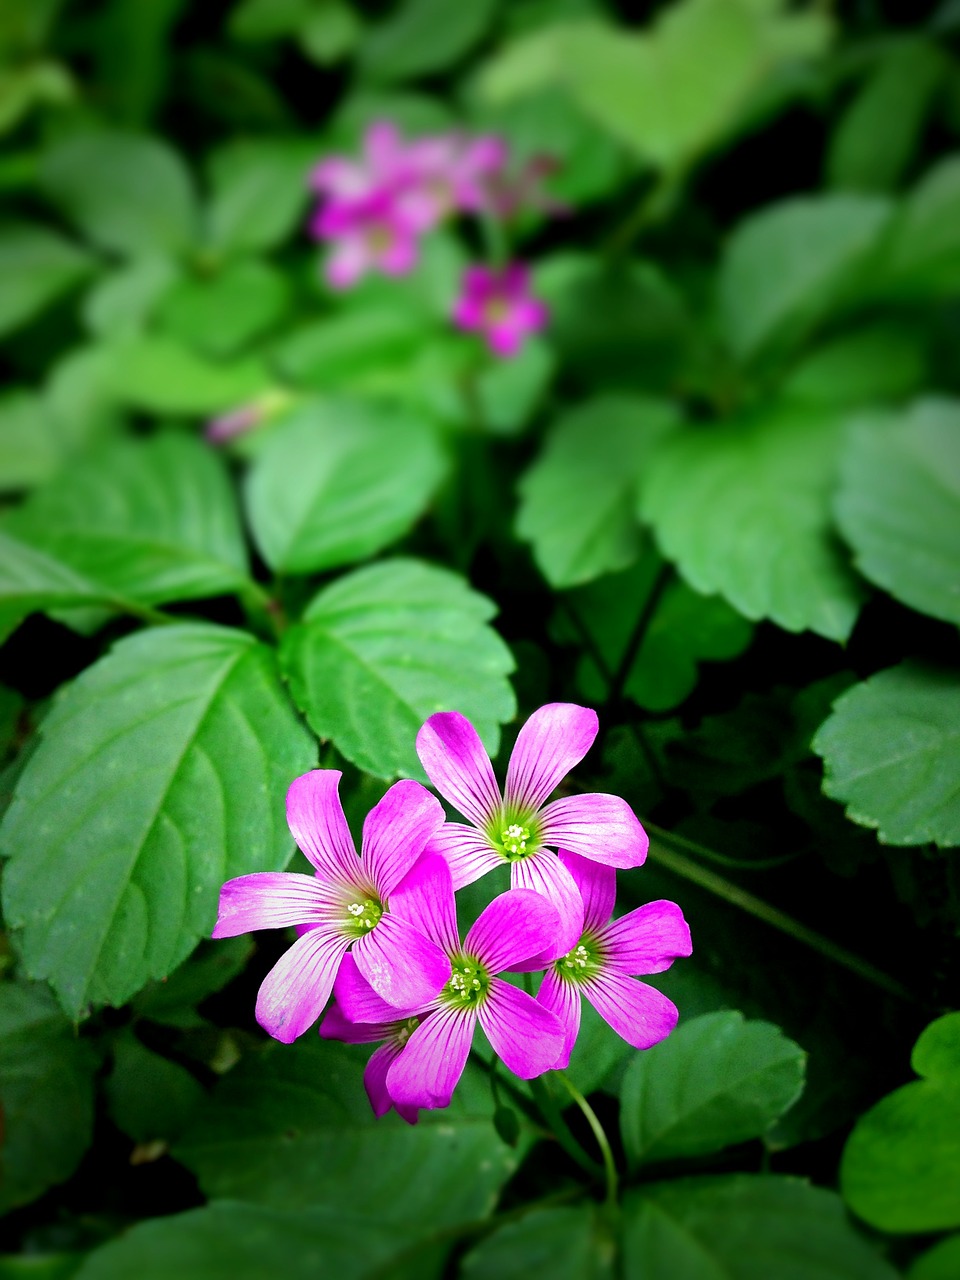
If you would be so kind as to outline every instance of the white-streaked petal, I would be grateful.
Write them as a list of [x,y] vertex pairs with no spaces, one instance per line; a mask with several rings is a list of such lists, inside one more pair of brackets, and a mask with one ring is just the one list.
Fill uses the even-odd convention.
[[598,729],[597,715],[593,710],[568,703],[555,703],[545,705],[532,714],[521,729],[510,759],[505,787],[505,799],[508,809],[532,813],[536,812],[571,769],[583,759],[595,739]]
[[473,725],[458,711],[436,713],[428,719],[417,734],[416,748],[421,762],[434,787],[464,816],[482,829],[500,813],[501,796],[488,755]]

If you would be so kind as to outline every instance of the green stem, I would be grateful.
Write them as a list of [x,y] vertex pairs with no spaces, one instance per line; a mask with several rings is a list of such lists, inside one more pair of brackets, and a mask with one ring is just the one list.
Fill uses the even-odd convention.
[[601,1150],[606,1178],[606,1202],[611,1206],[617,1203],[618,1176],[613,1154],[603,1126],[585,1098],[562,1071],[558,1071],[554,1074],[560,1079],[580,1109],[587,1121]]
[[640,232],[664,219],[673,208],[685,176],[681,169],[663,171],[654,184],[648,188],[632,211],[612,232],[603,247],[604,256],[615,258],[627,250]]
[[802,855],[802,850],[766,858],[742,859],[723,854],[700,843],[657,826],[646,820],[644,824],[647,833],[656,838],[660,843],[688,851],[703,859],[731,869],[754,871],[774,869],[792,862]]
[[588,1155],[574,1136],[563,1118],[559,1107],[551,1096],[547,1087],[541,1078],[536,1078],[529,1081],[531,1092],[549,1125],[556,1140],[576,1164],[594,1179],[602,1178],[606,1171],[602,1166]]
[[612,681],[608,696],[608,704],[615,706],[622,699],[625,686],[631,670],[639,652],[651,621],[659,605],[665,590],[672,577],[672,567],[665,562],[660,569],[639,615],[627,644],[621,657]]

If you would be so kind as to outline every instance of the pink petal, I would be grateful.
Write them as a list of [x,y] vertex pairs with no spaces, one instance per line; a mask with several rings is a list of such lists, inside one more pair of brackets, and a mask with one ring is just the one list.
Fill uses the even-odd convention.
[[328,1000],[341,958],[349,947],[349,939],[331,929],[315,929],[297,940],[268,973],[260,987],[256,1007],[257,1022],[272,1036],[285,1043],[291,1043],[318,1019]]
[[627,975],[654,974],[668,969],[676,958],[691,955],[692,947],[689,928],[678,905],[670,901],[659,900],[645,905],[610,923],[598,936],[606,951],[606,963],[610,971]]
[[[334,988],[335,998],[324,1015],[319,1028],[319,1035],[325,1039],[334,1039],[351,1044],[370,1043],[383,1040],[392,1033],[396,1018],[396,1011],[391,1009],[391,1017],[385,1022],[356,1022],[347,1017],[336,998],[336,982]],[[349,958],[349,952],[343,959],[340,965]]]
[[467,296],[459,299],[454,306],[452,313],[452,320],[457,327],[469,332],[481,329],[484,324],[484,302],[476,298]]
[[555,703],[545,705],[532,714],[520,731],[509,763],[505,791],[507,807],[535,813],[568,772],[583,759],[595,739],[598,729],[598,720],[595,711],[573,704]]
[[298,924],[318,922],[324,918],[324,909],[333,905],[330,894],[314,877],[298,873],[276,873],[262,872],[237,877],[223,884],[220,893],[218,919],[211,936],[215,938],[230,937],[257,930],[287,927]]
[[497,897],[485,908],[464,939],[463,950],[465,954],[476,958],[492,973],[498,973],[525,960],[551,946],[557,935],[559,923],[556,909],[544,896],[526,889],[511,889]]
[[[353,953],[348,953],[342,959],[333,990],[336,1003],[333,1007],[339,1009],[348,1024],[370,1024],[378,1026],[390,1025],[414,1013],[417,1009],[401,1010],[390,1004],[377,994],[360,972]],[[379,1039],[384,1037],[379,1035],[370,1038]],[[350,1039],[346,1035],[337,1038]]]
[[395,1040],[389,1040],[373,1052],[364,1072],[364,1085],[374,1113],[378,1117],[382,1117],[393,1107],[404,1120],[411,1125],[417,1123],[418,1115],[418,1107],[397,1103],[390,1093],[387,1083],[387,1077],[389,1070],[403,1049]]
[[617,868],[631,868],[641,865],[646,857],[649,842],[645,832],[629,805],[620,797],[602,793],[590,793],[558,799],[546,806],[541,815],[541,840],[545,844],[566,849],[588,859]]
[[388,246],[378,255],[377,264],[384,273],[391,276],[407,275],[416,265],[418,257],[418,246],[415,238],[395,224],[392,229],[392,233]]
[[489,346],[493,353],[503,358],[510,358],[518,354],[524,337],[524,330],[508,318],[487,329],[487,338]]
[[636,979],[613,973],[603,973],[580,984],[581,994],[588,999],[618,1035],[637,1049],[646,1049],[664,1039],[675,1027],[679,1016],[676,1007],[668,998],[654,988]]
[[448,955],[456,954],[460,949],[453,884],[449,864],[440,854],[424,854],[390,896],[390,914],[407,921],[433,941]]
[[557,1017],[563,1029],[564,1034],[563,1047],[560,1055],[553,1065],[556,1070],[565,1069],[569,1064],[570,1056],[578,1034],[581,1020],[581,1000],[578,988],[573,982],[563,981],[552,967],[545,974],[536,1000]]
[[489,871],[506,864],[505,857],[492,848],[487,837],[474,828],[456,823],[446,823],[429,839],[424,856],[435,853],[445,860],[450,868],[454,889],[457,890],[477,880]]
[[439,801],[420,784],[411,780],[403,780],[393,785],[367,815],[364,821],[360,865],[381,899],[386,899],[419,858],[429,837],[444,823],[444,811]]
[[402,1052],[387,1074],[387,1086],[391,1097],[398,1103],[408,1106],[428,1108],[446,1107],[464,1069],[470,1050],[477,1019],[471,1011],[457,1008],[440,1008],[428,1015],[412,1034]]
[[327,260],[325,268],[325,276],[331,287],[339,290],[351,287],[367,272],[372,264],[372,258],[365,240],[362,236],[352,236],[338,241]]
[[430,717],[421,728],[417,737],[417,753],[430,780],[440,793],[476,826],[482,828],[499,817],[501,798],[490,760],[474,727],[462,714],[453,711],[438,713]]
[[531,960],[533,968],[542,968],[551,961],[567,954],[579,942],[584,926],[583,902],[575,881],[557,855],[546,849],[542,849],[511,864],[511,884],[515,889],[526,888],[541,895],[552,904],[557,914],[556,929],[544,949],[525,958]]
[[562,1053],[564,1042],[564,1029],[559,1019],[531,996],[498,978],[493,978],[487,999],[479,1007],[478,1014],[480,1022],[494,1050],[512,1072],[523,1079],[530,1079],[552,1068]]
[[286,808],[288,825],[298,845],[324,879],[350,883],[356,878],[360,866],[338,794],[341,771],[317,769],[302,775],[294,780],[287,793]]
[[616,869],[562,848],[559,852],[560,861],[568,869],[577,885],[583,904],[583,931],[596,932],[607,924],[614,908],[616,895]]
[[437,945],[404,920],[385,914],[371,932],[358,939],[353,948],[353,953],[359,972],[382,998],[399,1009],[419,1008],[433,1000],[451,976],[451,962]]

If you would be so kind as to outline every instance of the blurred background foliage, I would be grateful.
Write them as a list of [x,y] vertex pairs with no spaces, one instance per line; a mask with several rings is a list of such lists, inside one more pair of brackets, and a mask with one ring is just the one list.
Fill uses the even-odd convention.
[[[960,761],[960,4],[865,0],[792,6],[777,0],[698,0],[620,5],[593,0],[0,0],[0,727],[4,930],[0,955],[0,1278],[303,1277],[519,1277],[548,1265],[556,1277],[956,1280],[960,1263],[960,1041],[958,1004]],[[452,1108],[412,1128],[368,1114],[360,1051],[306,1037],[292,1048],[267,1044],[253,1021],[254,992],[285,939],[207,941],[223,879],[291,859],[282,800],[291,777],[317,764],[344,769],[347,813],[356,819],[396,776],[418,776],[415,728],[439,706],[469,714],[491,750],[546,699],[595,705],[603,733],[573,783],[625,795],[652,833],[649,863],[622,878],[620,910],[663,896],[683,904],[695,955],[658,980],[683,1011],[676,1034],[640,1056],[588,1018],[570,1072],[615,1139],[626,1191],[616,1207],[547,1140],[536,1112],[477,1057]],[[357,152],[365,126],[389,118],[411,137],[454,128],[504,136],[518,173],[532,162],[550,198],[506,229],[551,317],[514,360],[496,361],[448,320],[461,271],[488,248],[471,229],[434,232],[411,276],[332,293],[307,230],[310,167],[326,154]],[[204,440],[204,423],[238,411],[252,428],[219,448]]]

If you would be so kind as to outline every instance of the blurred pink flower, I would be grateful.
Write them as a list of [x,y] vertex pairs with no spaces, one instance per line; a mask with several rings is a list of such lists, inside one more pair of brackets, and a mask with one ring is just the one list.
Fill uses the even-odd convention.
[[526,336],[544,328],[548,319],[547,307],[529,293],[527,268],[520,264],[514,263],[501,270],[478,266],[468,268],[464,273],[461,294],[454,307],[453,320],[461,329],[483,333],[493,354],[505,358],[516,356]]

